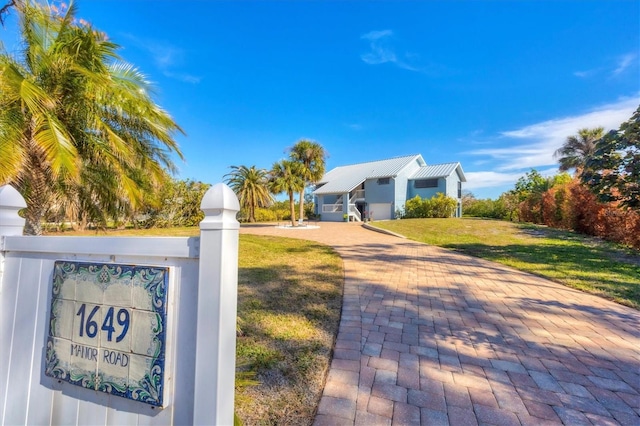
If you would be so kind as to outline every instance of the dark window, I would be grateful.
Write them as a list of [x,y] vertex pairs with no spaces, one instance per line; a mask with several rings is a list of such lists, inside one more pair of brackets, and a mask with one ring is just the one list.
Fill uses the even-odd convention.
[[414,185],[415,188],[437,188],[438,186],[438,179],[422,179],[420,180],[415,180]]
[[461,181],[458,181],[458,198],[461,199],[462,197],[462,185]]
[[379,178],[377,181],[378,185],[388,185],[390,182],[390,178]]

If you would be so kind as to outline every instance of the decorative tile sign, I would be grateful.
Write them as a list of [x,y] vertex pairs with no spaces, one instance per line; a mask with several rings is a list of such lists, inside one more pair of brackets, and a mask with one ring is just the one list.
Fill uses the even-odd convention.
[[51,308],[45,370],[46,375],[82,387],[115,395],[161,407],[163,402],[165,363],[165,343],[168,267],[158,267],[62,261],[56,261],[54,267]]

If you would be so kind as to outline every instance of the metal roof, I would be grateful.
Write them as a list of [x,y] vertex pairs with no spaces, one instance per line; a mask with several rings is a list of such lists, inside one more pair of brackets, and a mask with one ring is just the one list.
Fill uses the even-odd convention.
[[450,176],[454,172],[459,168],[460,181],[467,182],[459,162],[455,162],[453,163],[448,163],[433,165],[427,165],[422,167],[413,174],[409,179],[413,180],[418,179],[424,179],[446,177]]
[[419,165],[424,165],[425,163],[420,154],[407,156],[337,167],[331,170],[325,174],[318,184],[320,187],[315,190],[314,194],[318,195],[344,193],[350,192],[361,184],[367,179],[390,177],[395,177],[405,167],[413,161],[418,161]]

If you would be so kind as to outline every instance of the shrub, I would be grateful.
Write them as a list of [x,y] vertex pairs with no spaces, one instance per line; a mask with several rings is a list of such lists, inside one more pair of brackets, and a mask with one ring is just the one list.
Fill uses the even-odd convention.
[[447,196],[442,193],[437,193],[436,196],[430,199],[423,199],[417,195],[413,198],[407,201],[404,207],[404,218],[445,218],[452,217],[455,213],[457,206],[457,200]]

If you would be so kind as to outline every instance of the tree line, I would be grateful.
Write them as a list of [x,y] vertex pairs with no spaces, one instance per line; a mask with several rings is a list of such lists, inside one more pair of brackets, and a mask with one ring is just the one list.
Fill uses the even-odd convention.
[[292,226],[296,226],[295,195],[298,195],[299,219],[303,221],[305,214],[305,191],[310,185],[314,185],[321,179],[325,171],[326,150],[317,142],[302,138],[289,149],[289,158],[274,163],[270,170],[258,168],[254,165],[249,167],[245,166],[231,166],[232,171],[224,177],[225,181],[237,195],[241,206],[241,218],[245,218],[249,222],[256,222],[256,210],[260,208],[268,208],[274,205],[275,201],[274,195],[286,193],[289,201],[289,211],[288,215]]
[[[640,106],[628,121],[622,123],[620,127],[605,134],[602,127],[580,129],[576,135],[569,136],[564,143],[555,153],[561,173],[551,177],[544,177],[534,169],[518,180],[513,189],[504,193],[496,200],[489,199],[479,200],[467,192],[463,197],[463,211],[465,215],[490,218],[531,222],[593,235],[640,249]],[[568,174],[569,170],[574,170],[574,175]]]

